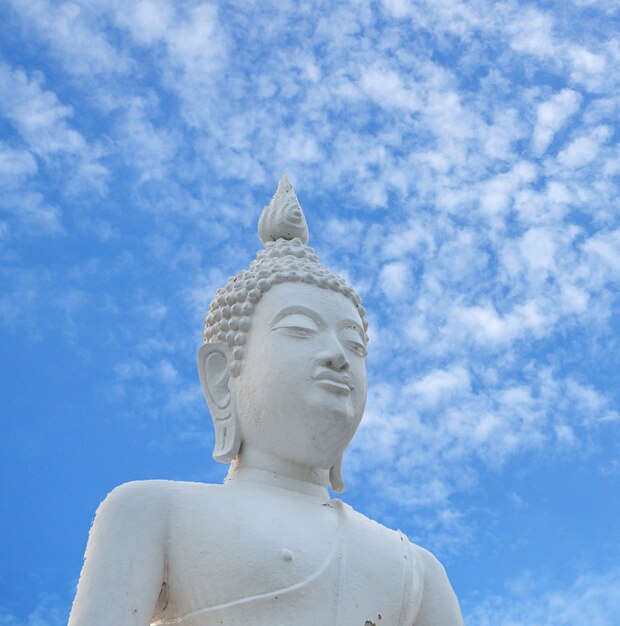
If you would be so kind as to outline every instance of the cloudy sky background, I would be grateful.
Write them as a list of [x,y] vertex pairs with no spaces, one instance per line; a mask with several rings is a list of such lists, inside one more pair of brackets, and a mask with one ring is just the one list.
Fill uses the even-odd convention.
[[2,347],[2,486],[0,620],[1,626],[57,626],[66,622],[92,517],[99,501],[117,484],[140,478],[221,481],[226,469],[210,460],[213,436],[194,367],[203,317],[215,290],[253,258],[260,244],[256,232],[257,217],[286,170],[307,215],[313,245],[325,263],[349,279],[363,298],[370,319],[369,398],[365,420],[345,460],[346,501],[432,550],[446,565],[469,626],[612,626],[620,625],[620,341],[620,275],[619,148],[620,7],[615,0],[494,1],[217,2],[6,0],[0,6],[0,340]]

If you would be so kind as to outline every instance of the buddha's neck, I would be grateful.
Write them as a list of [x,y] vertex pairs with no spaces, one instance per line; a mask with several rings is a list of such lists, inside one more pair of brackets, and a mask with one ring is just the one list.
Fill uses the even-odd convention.
[[329,478],[329,470],[318,469],[250,448],[244,446],[231,465],[226,481],[232,482],[250,482],[287,489],[329,500],[328,484]]

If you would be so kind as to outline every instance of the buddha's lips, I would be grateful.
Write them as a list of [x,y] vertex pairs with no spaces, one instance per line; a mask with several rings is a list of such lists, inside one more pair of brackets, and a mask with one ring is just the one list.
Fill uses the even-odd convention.
[[317,381],[328,381],[336,384],[345,388],[349,391],[353,391],[353,385],[351,380],[348,375],[340,375],[334,372],[327,371],[323,371],[312,378]]

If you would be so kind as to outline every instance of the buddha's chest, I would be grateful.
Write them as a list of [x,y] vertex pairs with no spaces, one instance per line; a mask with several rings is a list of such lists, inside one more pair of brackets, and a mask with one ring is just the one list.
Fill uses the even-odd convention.
[[157,625],[174,624],[178,626],[292,626],[362,626],[369,621],[387,626],[402,626],[403,601],[414,582],[404,538],[357,514],[338,501],[328,503],[279,494],[245,495],[222,489],[204,501],[192,500],[173,512],[174,519],[168,540],[165,593],[154,621]]
[[331,504],[297,499],[293,501],[272,494],[262,498],[229,498],[224,494],[219,502],[194,503],[184,511],[177,512],[169,541],[167,573],[169,601],[174,612],[183,615],[206,608],[234,604],[265,595],[283,593],[291,587],[312,587],[312,580],[321,578],[320,585],[332,589],[337,588],[339,551],[342,547],[342,522]]

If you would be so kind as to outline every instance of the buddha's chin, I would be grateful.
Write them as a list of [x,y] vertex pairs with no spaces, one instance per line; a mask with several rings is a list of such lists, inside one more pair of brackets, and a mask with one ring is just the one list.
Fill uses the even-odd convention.
[[328,469],[337,462],[355,434],[359,420],[349,412],[333,412],[329,418],[329,423],[324,422],[317,424],[317,428],[310,432],[306,432],[307,449],[312,451],[308,458],[308,463],[320,467]]
[[325,424],[327,429],[338,431],[349,431],[351,428],[356,429],[361,417],[361,411],[357,410],[355,405],[353,396],[349,394],[338,393],[330,390],[325,390],[322,394],[318,394],[312,398],[311,404],[315,418],[319,422]]
[[312,419],[293,418],[281,432],[283,448],[290,460],[320,469],[329,469],[336,463],[353,437],[359,420],[349,411],[344,409],[328,412],[323,409],[318,417],[316,410]]
[[268,453],[283,457],[291,461],[322,469],[328,469],[336,463],[355,433],[363,412],[364,400],[354,393],[347,394],[337,393],[323,387],[314,386],[308,394],[307,389],[287,394],[278,394],[270,406],[266,401],[262,402],[263,410],[252,412],[252,403],[247,402],[247,396],[238,400],[243,423],[243,439],[254,447]]

